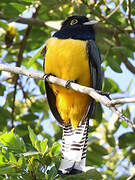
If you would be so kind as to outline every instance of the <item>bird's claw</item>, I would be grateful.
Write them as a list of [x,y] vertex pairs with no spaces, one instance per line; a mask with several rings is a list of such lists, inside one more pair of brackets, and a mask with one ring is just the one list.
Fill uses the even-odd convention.
[[68,90],[70,87],[70,83],[76,83],[76,80],[67,80],[66,84],[65,85],[65,86]]
[[95,91],[101,95],[109,97],[110,93],[111,92],[105,92],[101,90],[97,90]]
[[48,77],[52,75],[51,73],[47,73],[43,75],[44,80],[46,81]]

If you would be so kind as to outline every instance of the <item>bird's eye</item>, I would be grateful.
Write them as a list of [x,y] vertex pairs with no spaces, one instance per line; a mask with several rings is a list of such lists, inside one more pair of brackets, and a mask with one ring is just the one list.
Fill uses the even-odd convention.
[[73,19],[70,23],[70,25],[73,25],[78,23],[78,20],[77,19]]

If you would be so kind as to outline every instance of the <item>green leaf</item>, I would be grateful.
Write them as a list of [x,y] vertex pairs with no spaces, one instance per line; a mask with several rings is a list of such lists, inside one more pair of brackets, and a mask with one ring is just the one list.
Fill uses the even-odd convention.
[[121,90],[117,84],[116,83],[116,82],[109,78],[104,78],[103,85],[103,91],[108,92],[114,93],[118,93],[122,91]]
[[113,70],[118,73],[122,73],[122,72],[119,62],[117,62],[117,58],[113,58],[109,56],[108,59],[108,64],[112,69]]
[[[127,108],[122,110],[122,114],[124,114],[129,120],[130,118],[130,111],[128,106]],[[121,122],[121,123],[124,128],[128,128],[128,124],[124,121]]]
[[82,174],[73,175],[65,176],[64,179],[67,180],[72,180],[70,179],[75,180],[91,180],[89,179],[94,180],[102,180],[103,179],[101,175],[95,168],[91,167],[89,168],[91,169],[86,172],[80,173]]
[[9,152],[9,161],[14,164],[17,164],[17,161],[13,153],[11,152]]
[[15,131],[18,135],[22,137],[28,135],[28,127],[27,129],[28,125],[29,124],[20,124],[15,127]]
[[[0,152],[0,167],[4,165],[5,165],[5,161],[7,161],[7,158],[6,158],[4,153],[1,151]],[[1,149],[2,149],[2,148],[1,147]],[[4,148],[3,147],[3,149],[4,149]]]
[[41,152],[40,142],[34,132],[30,127],[31,126],[28,126],[29,134],[29,136],[33,146],[40,152]]
[[26,8],[25,5],[24,5],[20,3],[11,2],[10,5],[11,5],[18,10],[18,12],[22,13]]
[[111,147],[115,147],[116,144],[114,136],[111,134],[106,134],[106,139],[108,143]]
[[41,94],[45,94],[45,82],[41,80],[35,80],[36,83],[40,89]]
[[57,170],[55,166],[53,166],[49,171],[48,176],[48,180],[52,180],[55,179],[55,178],[57,174]]
[[41,54],[42,50],[43,50],[44,46],[40,48],[34,56],[30,59],[29,60],[28,65],[27,63],[27,68],[31,67],[32,65],[37,59]]
[[132,153],[128,156],[130,156],[130,160],[134,165],[135,163],[135,153]]
[[134,144],[135,144],[135,133],[131,132],[127,133],[126,133],[120,136],[119,139],[119,147],[121,148],[125,148]]
[[6,108],[0,107],[0,118],[1,126],[6,125],[6,121],[9,119],[10,119],[11,116],[10,113]]
[[40,142],[41,152],[43,156],[46,152],[48,148],[47,141],[48,143],[48,139],[44,139],[44,140]]
[[107,149],[100,145],[96,143],[92,143],[90,146],[94,152],[95,151],[98,155],[99,154],[102,156],[109,154],[108,153]]
[[89,164],[94,165],[101,166],[102,162],[103,164],[105,160],[104,160],[100,154],[97,154],[97,152],[90,150],[89,152],[90,147],[88,147],[87,155],[87,159],[88,163],[91,163]]
[[51,124],[53,127],[53,129],[55,133],[54,137],[55,135],[55,140],[57,140],[61,139],[62,135],[62,128],[57,125],[55,121],[54,120]]
[[1,135],[0,138],[0,142],[4,145],[11,149],[12,149],[16,152],[25,152],[26,150],[26,148],[23,140],[21,139],[20,138],[17,134],[16,136],[12,131],[9,133],[7,133],[7,132]]
[[33,68],[40,71],[43,71],[43,67],[39,62],[35,61],[34,65],[33,63],[32,66]]
[[121,124],[124,128],[128,128],[128,124],[124,121],[122,120]]
[[60,145],[61,144],[59,144],[56,142],[55,142],[52,147],[51,151],[54,156],[59,155],[60,151],[60,147],[61,149]]
[[115,52],[113,53],[118,53],[116,52],[124,54],[126,57],[129,57],[133,59],[134,58],[133,53],[130,49],[127,48],[129,47],[120,46],[116,46],[111,49],[111,50]]
[[33,121],[39,118],[37,117],[39,116],[32,114],[28,114],[23,116],[20,118],[24,121],[28,121],[26,122],[30,121]]
[[126,117],[130,119],[130,111],[128,105],[127,108],[122,110],[122,112]]
[[0,96],[4,96],[4,92],[6,89],[4,85],[2,84],[0,84]]
[[132,78],[129,82],[129,83],[127,87],[126,92],[129,91],[134,79]]
[[45,111],[45,112],[47,115],[48,118],[48,112],[49,108],[47,102],[48,101],[40,100],[39,99],[37,100],[33,103],[32,104],[31,108],[33,112],[41,112]]
[[7,23],[0,21],[0,27],[1,27],[5,30],[7,30],[8,26]]
[[29,136],[33,146],[34,146],[36,141],[38,140],[37,137],[34,132],[30,127],[31,126],[28,126],[29,134]]
[[20,166],[24,167],[25,165],[25,161],[24,157],[20,157],[17,164]]
[[[94,122],[93,124],[96,128],[102,121],[102,111],[103,113],[102,108],[100,103],[96,103],[94,112],[92,116],[94,117],[92,117]],[[94,121],[95,120],[97,121]]]
[[38,0],[23,0],[21,1],[28,2],[34,2]]
[[10,165],[4,165],[6,166],[1,166],[0,169],[0,175],[11,174],[16,173],[16,168],[14,166]]

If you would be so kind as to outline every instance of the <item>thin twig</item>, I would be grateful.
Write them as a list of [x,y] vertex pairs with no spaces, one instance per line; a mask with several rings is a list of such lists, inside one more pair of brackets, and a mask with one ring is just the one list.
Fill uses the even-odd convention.
[[[101,95],[98,93],[97,93],[95,89],[86,87],[87,86],[82,86],[78,84],[74,83],[71,83],[70,86],[70,88],[81,93],[87,94],[107,107],[113,112],[117,114],[119,118],[126,122],[132,129],[134,132],[135,130],[135,124],[134,124],[126,117],[113,105],[111,103],[112,100],[111,100],[105,96]],[[6,71],[18,74],[20,74],[34,78],[39,79],[45,80],[44,79],[44,75],[40,73],[35,73],[31,71],[17,67],[12,67],[7,65],[1,64],[0,65],[0,70],[2,71]],[[53,83],[61,86],[66,87],[67,81],[59,78],[57,78],[53,76],[49,76],[46,80],[51,83]]]
[[17,90],[17,87],[18,75],[16,75],[15,78],[14,90],[13,97],[12,106],[11,119],[11,128],[15,127],[14,126],[14,120],[15,106],[15,102]]
[[25,92],[23,85],[22,87],[22,82],[19,82],[19,85],[23,93],[23,97],[24,97],[26,103],[27,103],[26,99],[28,99],[32,105],[32,100],[30,98],[27,94],[27,92]]
[[134,33],[135,33],[135,28],[132,17],[131,16],[131,9],[132,7],[131,0],[127,0],[127,11],[128,17],[128,21]]
[[10,80],[11,79],[13,78],[11,77],[5,77],[0,79],[0,83],[6,81]]
[[111,100],[111,105],[118,105],[128,103],[135,103],[135,98],[117,98],[119,99],[115,99]]
[[106,16],[101,15],[95,8],[91,8],[88,3],[87,1],[83,0],[81,0],[83,4],[87,6],[87,8],[89,8],[92,13],[93,11],[93,15],[94,13],[103,23],[104,21],[107,22],[109,24],[110,24],[118,30],[118,32],[120,32],[126,34],[130,39],[130,37],[125,30],[112,22],[108,19],[107,20]]
[[109,19],[115,12],[116,14],[116,12],[120,7],[123,3],[124,1],[124,0],[122,0],[118,5],[111,13],[104,17],[107,19]]
[[135,180],[135,174],[133,174],[133,175],[127,178],[127,180]]

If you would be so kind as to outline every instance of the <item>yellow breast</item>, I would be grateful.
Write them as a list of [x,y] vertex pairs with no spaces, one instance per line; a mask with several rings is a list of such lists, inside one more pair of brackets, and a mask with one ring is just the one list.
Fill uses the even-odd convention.
[[[63,40],[55,38],[51,38],[47,43],[46,48],[47,46],[47,50],[45,58],[45,73],[50,73],[56,76],[65,80],[76,80],[78,84],[84,85],[90,87],[90,74],[89,63],[87,54],[86,49],[86,41],[75,40],[71,39],[65,39]],[[89,103],[90,100],[88,95],[85,95],[81,93],[70,90],[60,86],[52,84],[51,86],[56,97],[56,106],[65,124],[66,125],[70,123],[71,123],[74,128],[76,128],[88,109]]]

